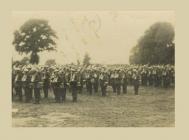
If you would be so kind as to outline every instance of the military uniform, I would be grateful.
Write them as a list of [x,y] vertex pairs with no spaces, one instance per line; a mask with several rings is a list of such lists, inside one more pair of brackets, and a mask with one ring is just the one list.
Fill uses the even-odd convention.
[[40,102],[41,97],[40,90],[42,87],[41,80],[41,76],[40,78],[39,72],[36,71],[32,76],[31,81],[33,83],[34,87],[34,95],[35,99],[34,102],[35,104],[39,104]]
[[123,93],[126,94],[127,93],[127,89],[128,81],[127,76],[125,72],[123,72],[122,75],[121,79],[122,77],[121,82],[122,80],[122,85]]
[[105,73],[101,73],[99,77],[99,81],[101,89],[102,95],[102,96],[106,96],[106,89],[108,84],[108,80],[106,74]]
[[76,71],[72,71],[70,78],[70,87],[71,85],[72,96],[73,102],[77,102],[77,84],[78,80],[77,82],[77,76],[75,72]]
[[50,84],[50,76],[48,71],[45,71],[43,76],[43,80],[44,84],[43,86],[44,98],[48,98],[48,91]]
[[22,77],[22,74],[20,70],[19,70],[17,74],[16,75],[14,83],[15,81],[15,88],[16,94],[19,98],[19,101],[22,101],[23,100],[22,89],[22,79],[21,81]]
[[58,75],[57,83],[58,89],[57,101],[60,102],[65,102],[66,96],[66,83],[67,83],[65,79],[65,76],[63,72],[60,72]]
[[132,76],[133,81],[134,91],[135,95],[138,95],[138,91],[140,82],[139,74],[138,76],[137,72],[134,72]]

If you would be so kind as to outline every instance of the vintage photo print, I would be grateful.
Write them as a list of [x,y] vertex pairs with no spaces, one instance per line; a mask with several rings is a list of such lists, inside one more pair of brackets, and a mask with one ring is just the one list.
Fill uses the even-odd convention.
[[11,28],[12,36],[11,45],[12,55],[12,127],[175,127],[175,15],[174,11],[168,11],[160,10],[152,11],[138,10],[112,11],[107,11],[12,11],[12,18]]

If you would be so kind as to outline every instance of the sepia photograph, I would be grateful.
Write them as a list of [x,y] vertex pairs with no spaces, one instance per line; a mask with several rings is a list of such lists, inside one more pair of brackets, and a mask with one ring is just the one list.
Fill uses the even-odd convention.
[[102,11],[13,11],[11,17],[11,28],[12,72],[11,70],[12,82],[11,100],[12,106],[12,127],[175,127],[175,15],[174,11],[168,10],[148,10]]

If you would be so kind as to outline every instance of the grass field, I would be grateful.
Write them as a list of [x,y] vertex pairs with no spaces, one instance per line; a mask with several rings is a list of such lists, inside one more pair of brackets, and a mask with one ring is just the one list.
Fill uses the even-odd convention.
[[52,96],[47,100],[42,99],[41,104],[38,105],[30,103],[22,103],[14,101],[12,104],[12,126],[15,127],[174,127],[175,123],[175,96],[173,88],[168,89],[154,88],[144,87],[140,87],[139,91],[139,95],[134,95],[133,91],[133,87],[128,87],[128,94],[122,94],[118,96],[111,92],[111,88],[108,88],[108,95],[105,97],[101,97],[100,93],[92,96],[86,94],[86,93],[78,95],[78,102],[73,104],[70,92],[67,94],[67,98],[66,103],[54,103],[53,96]]

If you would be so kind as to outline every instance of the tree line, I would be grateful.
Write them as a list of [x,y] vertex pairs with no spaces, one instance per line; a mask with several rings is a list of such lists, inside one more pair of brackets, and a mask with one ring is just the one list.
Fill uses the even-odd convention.
[[[130,64],[147,64],[151,65],[158,64],[175,64],[175,49],[174,36],[175,38],[174,27],[170,23],[166,22],[157,22],[151,26],[145,31],[143,36],[140,37],[136,45],[132,48],[131,53],[129,60]],[[17,63],[26,64],[24,63],[38,64],[40,59],[38,53],[44,51],[52,51],[56,50],[56,41],[58,38],[55,31],[52,29],[47,20],[39,19],[30,19],[23,24],[19,29],[14,32],[14,36],[13,45],[16,51],[20,54],[30,54],[30,58],[24,58],[20,61],[12,62]],[[83,65],[89,65],[91,59],[88,53],[86,53],[83,60]],[[56,64],[55,60],[50,59],[46,63],[47,65]],[[79,60],[77,63],[80,64]]]

